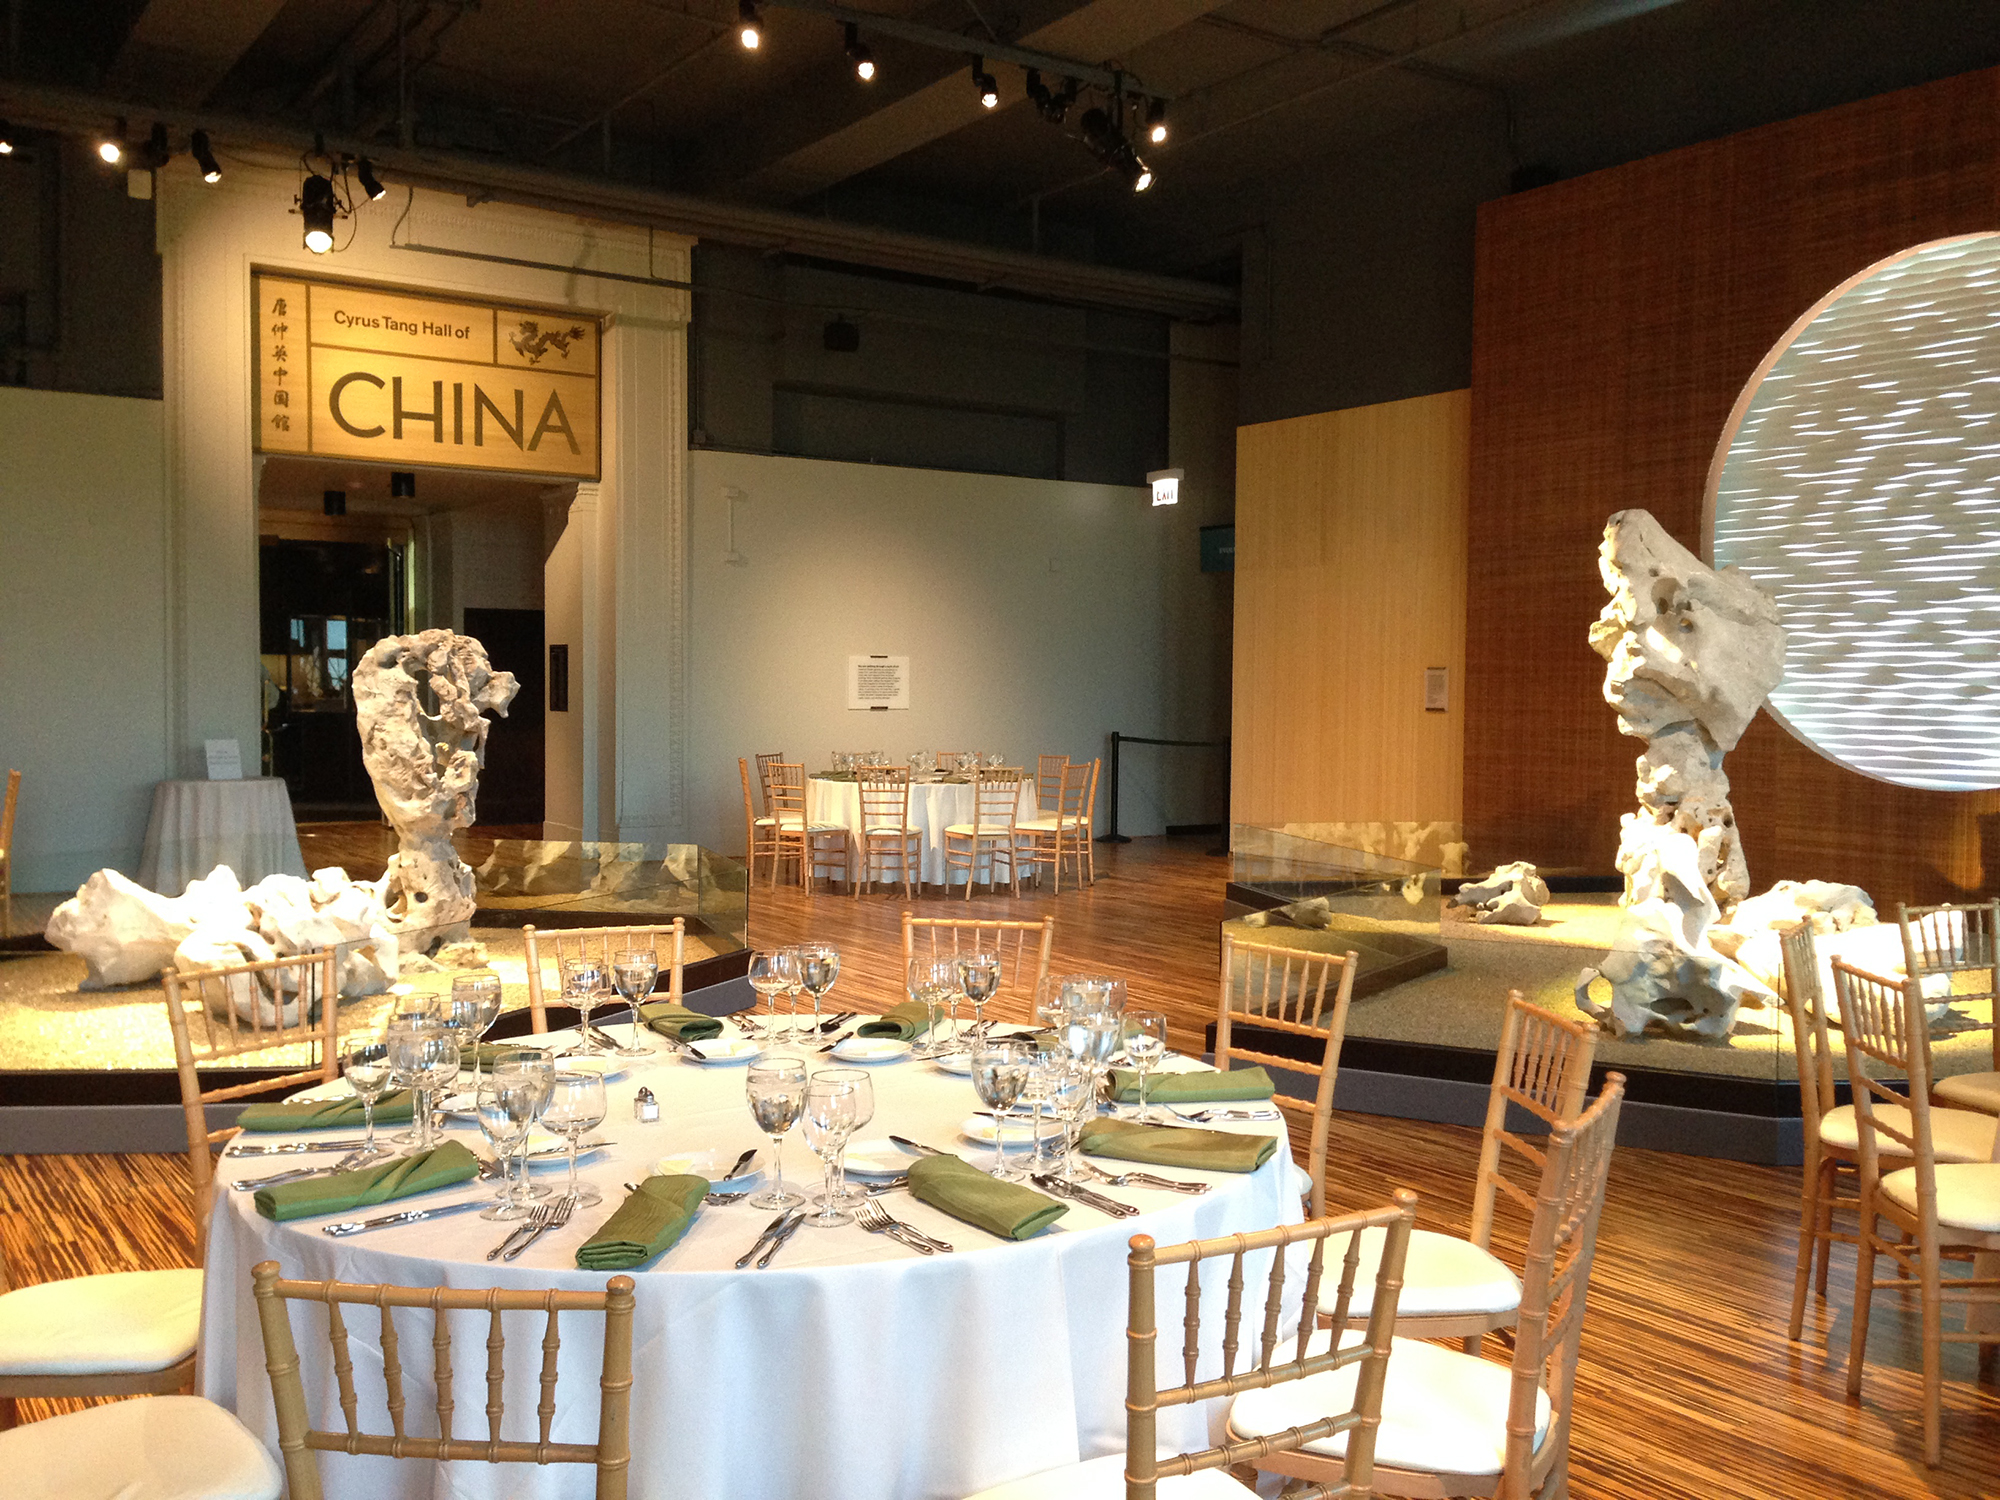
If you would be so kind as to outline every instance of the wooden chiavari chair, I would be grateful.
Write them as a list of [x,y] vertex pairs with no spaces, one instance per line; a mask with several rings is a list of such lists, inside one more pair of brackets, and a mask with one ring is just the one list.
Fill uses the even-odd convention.
[[974,822],[948,825],[943,834],[944,857],[947,871],[962,867],[966,872],[965,899],[970,900],[980,854],[988,858],[989,887],[998,887],[998,864],[1003,857],[1008,865],[1011,893],[1019,896],[1019,865],[1026,856],[1016,825],[1021,785],[1026,775],[1020,767],[974,769],[970,777],[974,795]]
[[848,828],[840,824],[809,821],[807,779],[803,763],[773,762],[768,768],[767,788],[770,812],[774,818],[778,855],[772,867],[772,889],[776,886],[778,863],[787,858],[797,860],[801,884],[809,896],[818,870],[838,868],[843,880],[851,878]]
[[1058,812],[1060,805],[1060,794],[1063,770],[1070,763],[1068,756],[1060,754],[1039,754],[1037,758],[1036,787],[1037,786],[1037,814],[1045,816]]
[[4,802],[0,802],[0,938],[11,936],[12,864],[11,857],[12,841],[21,775],[17,769],[11,769],[7,772]]
[[956,774],[962,769],[967,774],[976,769],[983,757],[981,752],[975,750],[971,751],[944,750],[936,752],[935,756],[938,770],[942,774]]
[[[1127,1451],[1037,1474],[982,1491],[971,1500],[1082,1500],[1119,1494],[1116,1477],[1122,1471],[1124,1500],[1242,1500],[1247,1491],[1222,1471],[1241,1462],[1264,1464],[1309,1444],[1333,1449],[1339,1456],[1319,1461],[1326,1478],[1287,1492],[1288,1500],[1364,1500],[1371,1495],[1378,1420],[1390,1361],[1397,1281],[1417,1202],[1415,1193],[1399,1190],[1393,1207],[1161,1248],[1146,1234],[1128,1241]],[[1159,1412],[1223,1397],[1304,1390],[1309,1385],[1321,1398],[1311,1412],[1287,1428],[1164,1457],[1156,1451]],[[1344,1305],[1357,1290],[1359,1241],[1365,1233],[1384,1239],[1370,1291],[1376,1312],[1363,1332],[1333,1348],[1324,1335],[1313,1336],[1311,1313],[1329,1276],[1338,1278],[1337,1302]],[[1160,1268],[1187,1265],[1180,1355],[1182,1383],[1160,1389],[1156,1282]],[[1201,1274],[1205,1262],[1229,1261],[1220,1373],[1202,1379]],[[1310,1246],[1297,1341],[1279,1335],[1285,1316],[1285,1252],[1293,1245]],[[1249,1336],[1255,1352],[1244,1348],[1245,1288],[1256,1279],[1265,1284],[1263,1318]],[[1269,1276],[1246,1277],[1246,1259],[1269,1249],[1273,1262]]]
[[906,899],[914,899],[915,886],[921,882],[921,853],[922,831],[909,822],[910,784],[908,768],[870,767],[856,774],[861,817],[860,876],[849,883],[851,894],[858,898],[863,882],[873,887],[876,868],[894,862],[901,876]]
[[1082,885],[1090,838],[1090,826],[1086,820],[1092,765],[1066,762],[1059,773],[1055,812],[1016,823],[1017,830],[1029,835],[1029,851],[1033,859],[1038,882],[1042,863],[1053,862],[1055,869],[1055,892],[1060,893],[1063,860],[1067,857],[1074,862],[1077,884]]
[[544,953],[552,960],[557,1000],[563,993],[563,964],[566,959],[596,958],[604,967],[608,981],[610,967],[617,957],[634,952],[650,954],[668,981],[667,998],[677,1003],[683,998],[685,919],[677,917],[669,924],[566,929],[522,927],[532,1033],[547,1033],[547,996]]
[[[1272,1102],[1281,1110],[1305,1115],[1310,1123],[1309,1184],[1301,1185],[1301,1196],[1309,1199],[1309,1217],[1324,1215],[1326,1154],[1332,1107],[1358,957],[1354,951],[1341,955],[1244,942],[1225,928],[1222,935],[1218,1017],[1214,1051],[1215,1068],[1226,1072],[1235,1060],[1304,1073],[1317,1078],[1316,1096],[1310,1103],[1278,1092]],[[1303,1038],[1321,1050],[1318,1062],[1256,1050],[1235,1036],[1237,1024]],[[1335,988],[1330,1002],[1326,994],[1330,980]]]
[[1905,952],[1906,972],[1920,983],[1928,976],[1984,973],[1984,989],[1953,991],[1953,1002],[1985,1001],[1992,1023],[1992,1070],[1932,1078],[1933,1097],[1946,1104],[2000,1116],[2000,1005],[1994,994],[2000,987],[2000,899],[1992,902],[1914,908],[1899,904],[1899,919]]
[[750,777],[747,761],[739,756],[739,768],[742,784],[749,879],[754,883],[758,860],[767,858],[771,861],[772,877],[775,885],[778,850],[776,831],[777,820],[774,816],[757,814],[752,799]]
[[[1972,1327],[1949,1332],[1941,1326],[1945,1302],[1972,1308],[2000,1303],[2000,1279],[1979,1276],[1943,1278],[1940,1263],[1946,1252],[2000,1252],[2000,1162],[1941,1163],[1936,1151],[1930,1090],[1928,1024],[1920,978],[1879,976],[1835,958],[1831,967],[1843,1028],[1851,1090],[1859,1126],[1860,1238],[1846,1389],[1850,1399],[1860,1395],[1873,1293],[1883,1287],[1919,1292],[1923,1382],[1923,1449],[1927,1466],[1941,1462],[1942,1343],[2000,1343],[2000,1330]],[[1869,1070],[1869,1063],[1907,1081],[1907,1098]],[[1877,1256],[1887,1256],[1903,1275],[1886,1280],[1874,1276]],[[1885,1220],[1898,1233],[1893,1240],[1879,1229]]]
[[[376,1455],[443,1462],[587,1464],[596,1467],[596,1500],[624,1500],[628,1492],[634,1279],[612,1276],[602,1292],[413,1287],[285,1280],[276,1261],[264,1261],[253,1267],[253,1281],[290,1500],[322,1500],[318,1452]],[[560,1315],[564,1312],[599,1315],[603,1322],[597,1442],[589,1444],[551,1442],[559,1394]],[[537,1440],[503,1437],[506,1341],[503,1313],[543,1313]],[[288,1303],[320,1303],[327,1308],[329,1353],[346,1430],[333,1433],[312,1427]],[[455,1387],[450,1320],[451,1311],[486,1313],[485,1438],[455,1436]],[[422,1436],[409,1432],[395,1308],[431,1309],[430,1360],[437,1435]],[[343,1306],[379,1309],[379,1345],[390,1433],[364,1431],[357,1420],[359,1401]]]
[[[1531,1185],[1522,1186],[1504,1170],[1508,1152],[1520,1158],[1537,1178],[1547,1161],[1544,1147],[1507,1129],[1510,1106],[1550,1127],[1572,1121],[1583,1112],[1599,1029],[1590,1019],[1562,1017],[1527,1003],[1518,991],[1510,991],[1482,1135],[1469,1237],[1418,1229],[1412,1235],[1397,1319],[1398,1334],[1423,1339],[1461,1338],[1467,1353],[1478,1354],[1486,1333],[1512,1326],[1521,1308],[1522,1282],[1490,1248],[1495,1212],[1503,1193],[1531,1217],[1536,1208]],[[1347,1312],[1350,1323],[1366,1316],[1369,1308],[1357,1304]]]
[[1088,884],[1095,885],[1094,848],[1095,807],[1101,763],[1100,759],[1093,759],[1090,763],[1091,770],[1089,794],[1086,800],[1083,823],[1084,835],[1082,846],[1085,857],[1085,879]]
[[1053,915],[1036,920],[921,918],[906,910],[902,914],[903,957],[905,972],[913,959],[953,957],[976,952],[989,952],[1001,959],[1001,984],[994,997],[994,1002],[1022,1002],[1017,1020],[1033,1019],[1036,994],[1049,971],[1055,922]]
[[773,812],[770,794],[770,766],[784,762],[783,752],[769,752],[755,754],[759,791],[762,801],[762,813],[768,817]]
[[[1809,1281],[1825,1297],[1832,1242],[1857,1244],[1856,1235],[1834,1227],[1835,1211],[1860,1208],[1859,1193],[1842,1194],[1841,1184],[1858,1179],[1859,1126],[1855,1104],[1838,1105],[1829,1018],[1811,921],[1805,920],[1782,932],[1783,980],[1781,991],[1792,1025],[1800,1086],[1804,1156],[1798,1257],[1788,1331],[1794,1341],[1801,1337]],[[1983,1162],[1991,1159],[1999,1120],[1971,1109],[1932,1109],[1932,1138],[1939,1162]],[[1900,1104],[1877,1106],[1907,1131],[1907,1110]],[[1894,1138],[1878,1138],[1878,1151],[1887,1156],[1906,1156]]]
[[[1396,1337],[1388,1364],[1373,1458],[1374,1495],[1419,1497],[1499,1496],[1501,1500],[1556,1500],[1567,1495],[1568,1453],[1576,1390],[1576,1370],[1590,1276],[1624,1088],[1624,1076],[1611,1072],[1598,1099],[1578,1117],[1552,1127],[1535,1195],[1512,1361],[1506,1366],[1419,1340]],[[1226,1428],[1233,1439],[1278,1434],[1339,1404],[1338,1390],[1311,1379],[1281,1391],[1250,1393],[1233,1402]],[[1255,1461],[1259,1469],[1320,1484],[1338,1477],[1337,1459],[1322,1439]],[[1354,1333],[1330,1328],[1314,1335],[1317,1348]]]

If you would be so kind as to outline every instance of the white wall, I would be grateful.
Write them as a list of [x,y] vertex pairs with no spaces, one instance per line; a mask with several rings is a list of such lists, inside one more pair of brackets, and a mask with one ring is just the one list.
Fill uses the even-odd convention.
[[[1227,628],[1227,612],[1203,595],[1191,517],[1152,508],[1143,489],[699,451],[690,456],[690,833],[702,843],[733,852],[744,842],[737,757],[777,748],[820,769],[835,749],[882,749],[900,758],[916,748],[997,750],[1030,767],[1037,752],[1102,756],[1111,730],[1170,738],[1209,738],[1212,723],[1227,724],[1228,702],[1189,702],[1176,643]],[[1139,835],[1219,816],[1221,797],[1206,794],[1203,752],[1130,752],[1120,813],[1121,831]],[[879,714],[845,708],[846,657],[874,652],[910,656],[912,709]],[[745,564],[728,565],[729,489],[741,491],[734,540]],[[1108,819],[1106,786],[1099,794],[1099,826]]]
[[[162,403],[156,401],[0,388],[0,547],[8,578],[0,593],[0,772],[19,768],[23,775],[14,844],[14,889],[25,892],[70,889],[105,865],[136,873],[155,782],[170,774],[166,685],[167,590]],[[246,758],[257,753],[254,737],[243,745]]]

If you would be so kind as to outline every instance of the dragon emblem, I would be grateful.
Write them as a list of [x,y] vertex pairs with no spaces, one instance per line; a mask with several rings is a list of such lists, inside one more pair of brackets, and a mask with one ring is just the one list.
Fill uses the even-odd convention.
[[537,364],[551,348],[567,359],[570,342],[585,337],[586,329],[580,325],[573,326],[566,331],[558,329],[543,331],[535,320],[521,320],[517,330],[509,335],[509,341],[514,350],[532,364]]

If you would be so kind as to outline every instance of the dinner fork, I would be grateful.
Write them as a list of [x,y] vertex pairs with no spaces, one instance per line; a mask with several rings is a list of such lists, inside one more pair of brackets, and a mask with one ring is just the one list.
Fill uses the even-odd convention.
[[553,1200],[550,1216],[546,1221],[529,1232],[525,1239],[504,1253],[503,1259],[510,1261],[516,1258],[526,1250],[547,1230],[565,1226],[578,1205],[578,1198],[574,1195],[566,1193]]
[[1128,1171],[1118,1174],[1107,1173],[1085,1159],[1078,1163],[1082,1169],[1094,1179],[1111,1186],[1139,1185],[1194,1195],[1206,1194],[1210,1190],[1211,1184],[1166,1178],[1139,1171]]
[[546,1227],[555,1210],[558,1200],[548,1200],[532,1206],[527,1217],[514,1227],[502,1241],[486,1254],[486,1260],[491,1261],[499,1257],[514,1241],[525,1233]]
[[231,1184],[233,1190],[241,1192],[254,1191],[262,1187],[326,1176],[350,1169],[359,1163],[362,1153],[357,1149],[330,1166],[311,1168],[297,1168],[257,1178],[239,1180]]
[[926,1255],[938,1252],[950,1253],[954,1250],[951,1245],[928,1235],[894,1218],[876,1200],[868,1199],[854,1209],[856,1222],[864,1229],[872,1233],[886,1233],[899,1242]]

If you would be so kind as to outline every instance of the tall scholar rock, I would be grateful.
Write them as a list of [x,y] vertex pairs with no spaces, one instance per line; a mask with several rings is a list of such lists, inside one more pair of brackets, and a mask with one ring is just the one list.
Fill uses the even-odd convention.
[[[1590,644],[1608,662],[1603,695],[1617,711],[1620,731],[1647,743],[1637,762],[1637,812],[1624,815],[1617,866],[1625,878],[1625,920],[1613,951],[1597,969],[1586,969],[1576,990],[1579,1006],[1631,1034],[1657,1021],[1712,1037],[1728,1034],[1740,1003],[1771,1004],[1771,992],[1710,943],[1708,930],[1751,891],[1723,763],[1784,671],[1785,639],[1772,598],[1736,569],[1712,570],[1674,540],[1647,511],[1631,509],[1609,518],[1600,550],[1600,572],[1611,598],[1590,632]],[[1609,1008],[1591,999],[1588,986],[1601,974],[1613,987]]]
[[381,809],[399,837],[399,851],[389,859],[383,886],[386,925],[394,934],[410,934],[421,948],[464,936],[475,907],[475,878],[450,841],[451,834],[474,823],[478,774],[483,767],[489,710],[504,716],[520,685],[511,673],[493,671],[481,643],[445,629],[378,640],[355,668],[352,684],[364,759]]

